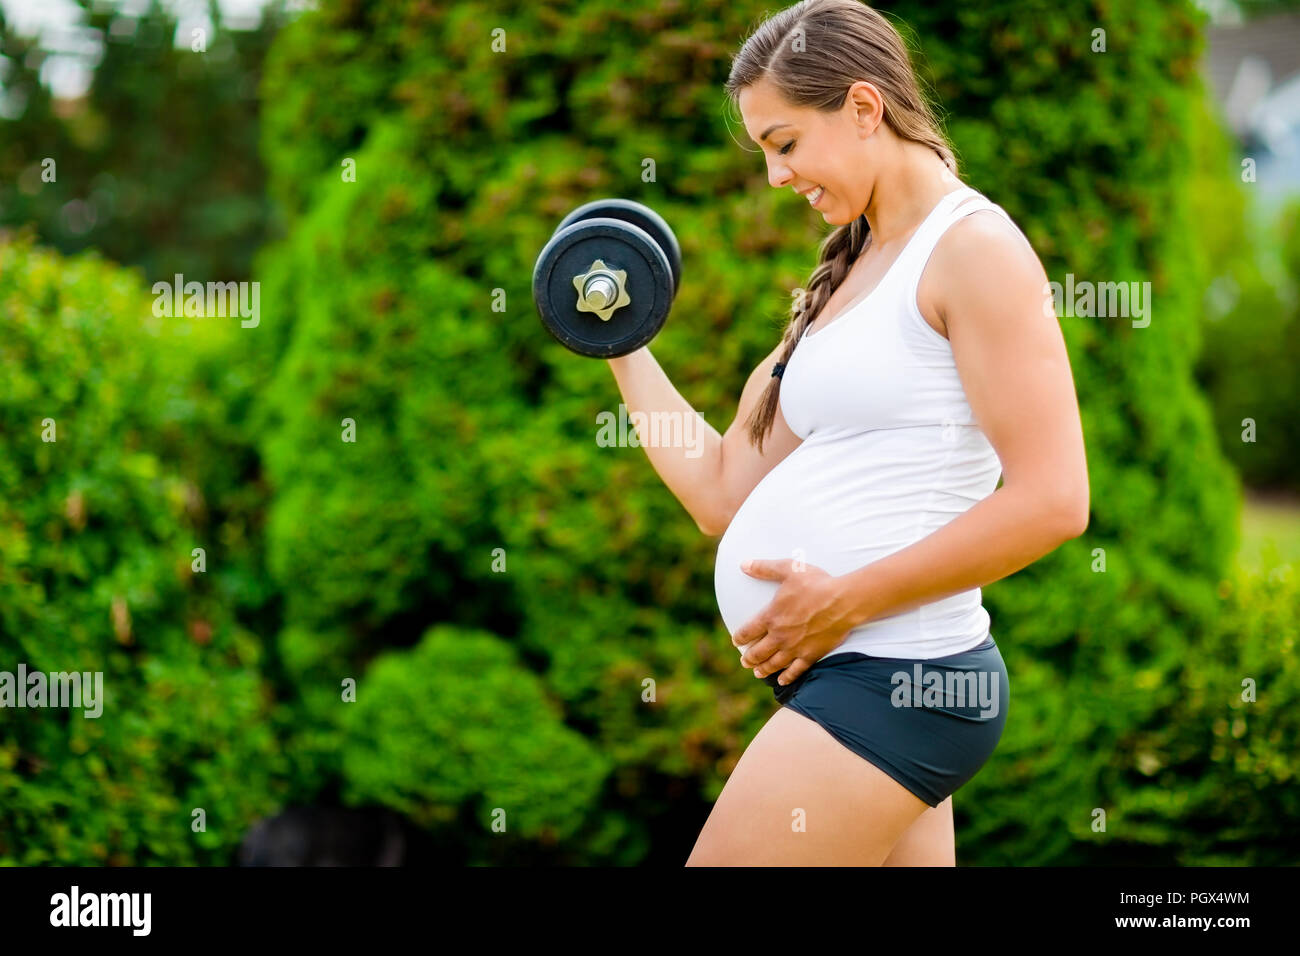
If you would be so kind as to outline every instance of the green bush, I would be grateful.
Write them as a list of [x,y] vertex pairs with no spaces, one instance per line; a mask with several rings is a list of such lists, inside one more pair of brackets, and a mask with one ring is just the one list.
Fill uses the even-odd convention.
[[[1111,774],[1117,799],[1111,813],[1112,826],[1128,844],[1142,844],[1148,858],[1183,865],[1291,866],[1300,858],[1300,835],[1293,823],[1300,818],[1300,761],[1294,744],[1300,737],[1300,619],[1300,581],[1289,564],[1266,574],[1238,573],[1221,585],[1222,608],[1210,630],[1194,643],[1194,653],[1181,662],[1170,700],[1157,719],[1125,737]],[[1094,833],[1091,838],[1104,847],[1111,836]]]
[[419,824],[432,827],[458,820],[465,807],[489,836],[470,833],[471,862],[520,862],[517,854],[530,852],[533,841],[544,847],[570,842],[587,821],[610,767],[609,758],[598,755],[585,737],[562,724],[560,707],[549,699],[543,683],[520,667],[509,648],[496,636],[441,627],[429,631],[414,649],[383,654],[368,669],[355,705],[348,708],[343,722],[348,733],[342,763],[350,802],[377,802],[402,811]]
[[[88,255],[68,260],[23,240],[0,242],[0,313],[6,318],[0,360],[6,376],[0,404],[0,671],[102,672],[103,712],[93,719],[79,709],[0,709],[0,864],[186,864],[227,862],[248,824],[275,806],[281,756],[269,724],[271,700],[261,676],[263,647],[231,614],[231,589],[242,576],[224,571],[223,529],[187,464],[167,451],[202,446],[202,378],[189,363],[209,361],[225,336],[219,326],[155,318],[140,277]],[[207,572],[194,572],[192,550],[204,547]],[[193,809],[205,810],[206,831],[191,830]]]
[[[495,635],[518,652],[486,673],[469,664],[446,676],[497,700],[503,670],[538,679],[565,706],[564,720],[615,761],[601,811],[622,822],[569,839],[574,858],[682,861],[735,759],[772,709],[770,691],[739,668],[713,603],[712,550],[636,448],[597,449],[596,416],[620,401],[604,363],[579,361],[545,336],[529,299],[532,262],[556,223],[571,207],[596,196],[621,195],[651,203],[675,226],[685,252],[685,283],[653,352],[686,397],[721,431],[751,367],[773,347],[790,290],[807,280],[820,230],[799,199],[768,188],[760,158],[735,146],[744,131],[721,118],[730,53],[770,4],[709,1],[641,9],[609,1],[526,6],[325,3],[281,33],[266,63],[264,156],[289,233],[259,260],[266,305],[254,342],[274,375],[255,427],[275,495],[268,519],[268,557],[287,612],[278,648],[296,693],[312,780],[343,776],[345,791],[389,802],[426,821],[440,780],[396,794],[401,772],[362,784],[343,720],[318,724],[312,699],[390,648],[408,648],[436,623]],[[1103,7],[1074,0],[1027,16],[1023,8],[887,3],[924,53],[922,70],[949,112],[965,179],[1009,210],[1037,248],[1052,280],[1151,281],[1155,307],[1146,329],[1122,319],[1062,318],[1088,439],[1093,508],[1089,532],[1025,571],[986,590],[995,632],[1012,673],[1014,703],[1000,750],[956,800],[963,862],[1073,863],[1094,859],[1090,811],[1140,795],[1150,781],[1112,772],[1134,734],[1168,711],[1180,668],[1216,618],[1216,587],[1232,555],[1238,482],[1219,453],[1209,411],[1192,380],[1206,276],[1193,243],[1188,126],[1203,93],[1195,77],[1203,18],[1189,4],[1146,1]],[[456,794],[486,793],[501,771],[488,760],[455,777]],[[1151,854],[1142,834],[1111,830],[1108,861]],[[1108,51],[1092,53],[1094,27],[1107,30]],[[355,443],[341,440],[344,418],[355,422]],[[506,52],[492,50],[494,29],[505,30]],[[657,161],[654,181],[642,180],[646,157]]]

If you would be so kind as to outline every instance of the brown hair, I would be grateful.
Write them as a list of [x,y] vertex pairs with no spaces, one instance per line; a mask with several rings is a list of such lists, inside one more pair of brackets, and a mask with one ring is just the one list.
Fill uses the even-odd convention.
[[[905,44],[894,26],[877,11],[856,0],[803,0],[763,21],[735,56],[725,90],[734,105],[741,90],[766,78],[789,104],[832,113],[842,107],[851,84],[864,80],[878,87],[885,105],[883,120],[898,137],[931,146],[953,173],[958,173],[955,155],[931,107],[921,93]],[[849,224],[836,227],[821,244],[818,263],[801,295],[796,295],[783,336],[782,366],[788,361],[803,334],[871,241],[870,229],[865,213]],[[770,430],[777,410],[781,377],[772,377],[747,423],[751,442],[760,449]]]

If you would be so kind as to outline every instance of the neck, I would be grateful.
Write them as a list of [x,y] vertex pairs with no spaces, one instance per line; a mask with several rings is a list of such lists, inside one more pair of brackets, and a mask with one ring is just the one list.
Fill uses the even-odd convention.
[[899,139],[894,161],[877,179],[864,212],[870,226],[873,246],[886,245],[910,235],[933,209],[942,197],[963,185],[934,151],[926,145]]

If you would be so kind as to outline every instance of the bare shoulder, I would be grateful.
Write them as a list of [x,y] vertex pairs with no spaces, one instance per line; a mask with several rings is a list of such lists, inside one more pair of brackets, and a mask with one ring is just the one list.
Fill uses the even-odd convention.
[[948,337],[952,303],[969,301],[971,297],[1004,294],[1017,298],[1027,295],[1041,296],[1047,282],[1046,273],[1037,255],[1022,233],[994,210],[984,209],[963,217],[946,230],[940,238],[923,272],[918,286],[917,305],[923,317],[941,335]]

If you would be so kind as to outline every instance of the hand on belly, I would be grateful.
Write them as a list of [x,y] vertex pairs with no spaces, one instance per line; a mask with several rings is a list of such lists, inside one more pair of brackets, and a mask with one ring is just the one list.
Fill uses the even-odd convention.
[[784,684],[793,680],[841,642],[858,621],[854,619],[841,580],[822,569],[792,559],[770,560],[754,559],[741,566],[752,577],[779,583],[775,594],[767,606],[733,633],[732,640],[740,652],[743,666],[752,667],[757,678],[785,670],[780,682]]

